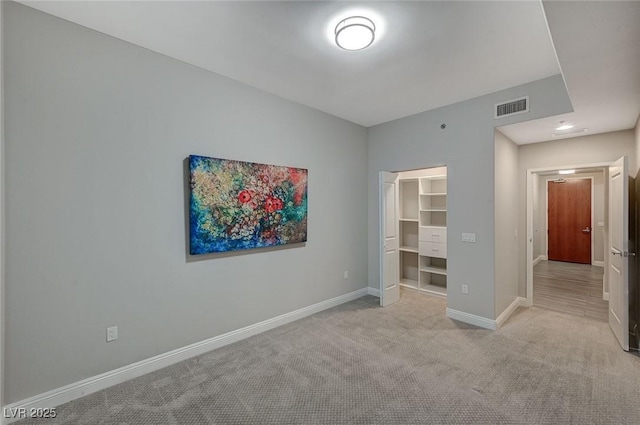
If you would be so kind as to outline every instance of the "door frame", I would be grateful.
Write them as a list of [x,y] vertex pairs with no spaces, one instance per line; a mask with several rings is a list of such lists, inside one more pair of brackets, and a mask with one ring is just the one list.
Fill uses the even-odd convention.
[[[615,162],[607,162],[562,165],[527,169],[526,174],[526,234],[527,238],[526,243],[526,299],[525,306],[533,306],[533,209],[533,182],[534,174],[565,169],[598,168],[607,168]],[[603,287],[603,299],[608,299],[607,294],[604,290],[608,282],[608,279],[605,272]],[[607,216],[605,220],[605,225],[604,229],[608,232],[609,225]],[[604,268],[608,268],[608,256],[604,257]]]
[[[595,251],[594,247],[595,243],[595,228],[594,224],[595,212],[595,190],[594,186],[595,180],[593,176],[581,177],[577,176],[575,177],[561,176],[560,178],[567,180],[577,180],[588,179],[590,180],[591,196],[591,203],[590,207],[591,219],[590,224],[591,232],[590,237],[591,265],[596,266],[604,266],[604,262],[595,264],[594,255]],[[545,231],[547,232],[547,236],[545,239],[545,255],[548,259],[549,241],[548,233],[549,229],[548,220],[549,213],[548,190],[548,182],[551,181],[557,180],[557,176],[556,178],[549,178],[545,179],[545,208],[546,212],[545,217]]]

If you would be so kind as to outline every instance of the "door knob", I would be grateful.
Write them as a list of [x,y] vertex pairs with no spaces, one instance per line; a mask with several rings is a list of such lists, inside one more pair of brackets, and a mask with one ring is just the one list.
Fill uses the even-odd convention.
[[581,230],[583,233],[588,234],[592,231],[591,230],[589,227],[585,227],[587,228]]

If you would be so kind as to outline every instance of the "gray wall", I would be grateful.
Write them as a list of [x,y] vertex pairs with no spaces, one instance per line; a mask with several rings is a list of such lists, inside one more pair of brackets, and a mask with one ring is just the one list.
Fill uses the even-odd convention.
[[[10,403],[367,286],[367,129],[298,105],[219,76],[14,3],[7,3],[5,11],[6,61],[6,146],[7,164],[6,401]],[[309,240],[305,246],[188,261],[185,233],[185,183],[182,160],[193,154],[309,168]],[[105,344],[105,327],[119,325],[119,341]],[[343,280],[343,269],[350,271],[350,279]]]
[[[559,167],[563,166],[612,162],[624,155],[629,156],[630,169],[635,170],[635,152],[633,130],[625,130],[616,132],[592,135],[563,140],[530,144],[520,146],[518,154],[519,158],[518,185],[519,189],[518,206],[518,233],[526,236],[526,174],[528,169]],[[519,271],[519,296],[526,297],[526,237],[521,237],[519,241],[518,267]],[[545,188],[541,187],[539,192],[543,192]],[[544,226],[543,220],[538,226]],[[539,208],[544,209],[543,204]]]
[[[568,112],[572,109],[562,79],[559,75],[524,85],[369,128],[369,286],[376,289],[380,288],[379,257],[380,246],[379,227],[379,191],[378,184],[380,171],[398,171],[446,165],[448,177],[447,215],[448,247],[448,306],[453,309],[491,319],[495,319],[494,276],[494,126]],[[494,104],[510,100],[529,94],[531,109],[529,113],[494,121]],[[462,232],[476,232],[477,243],[461,243]],[[469,294],[461,294],[460,284],[469,284]],[[444,131],[439,127],[446,122]]]
[[518,159],[518,146],[496,129],[495,134],[495,266],[495,316],[499,316],[518,296],[518,270],[517,266],[518,250],[518,245],[517,241],[519,233],[516,235],[518,221],[517,212],[518,187],[517,183]]
[[0,252],[0,407],[5,406],[4,379],[4,357],[5,344],[4,340],[5,318],[5,247],[4,243],[5,239],[5,197],[4,190],[5,184],[4,180],[5,170],[5,147],[4,136],[5,132],[4,117],[4,85],[3,81],[4,71],[4,24],[3,19],[5,2],[0,2],[0,212]]

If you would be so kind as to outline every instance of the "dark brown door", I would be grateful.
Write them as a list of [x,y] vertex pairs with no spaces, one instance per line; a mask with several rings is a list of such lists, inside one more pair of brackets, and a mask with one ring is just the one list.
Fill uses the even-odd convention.
[[563,182],[555,181],[548,181],[548,260],[591,264],[591,179],[571,179]]

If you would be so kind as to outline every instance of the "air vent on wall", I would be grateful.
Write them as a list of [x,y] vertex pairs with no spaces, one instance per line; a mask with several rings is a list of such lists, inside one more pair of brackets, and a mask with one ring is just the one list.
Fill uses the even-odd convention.
[[529,112],[529,96],[524,97],[520,98],[501,103],[495,105],[495,114],[494,118],[496,119],[514,115]]

